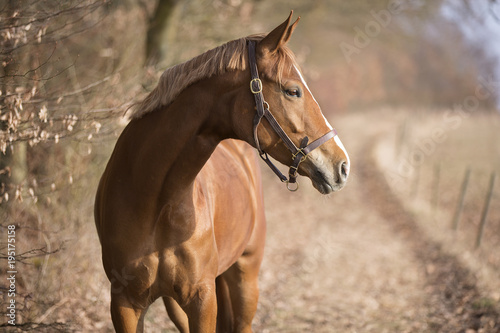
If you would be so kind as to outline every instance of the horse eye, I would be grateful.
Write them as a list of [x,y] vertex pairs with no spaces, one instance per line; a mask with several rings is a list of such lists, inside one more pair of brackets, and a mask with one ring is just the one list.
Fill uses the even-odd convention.
[[293,97],[301,97],[301,91],[299,89],[293,88],[295,89],[289,89],[285,90],[285,92],[288,96]]

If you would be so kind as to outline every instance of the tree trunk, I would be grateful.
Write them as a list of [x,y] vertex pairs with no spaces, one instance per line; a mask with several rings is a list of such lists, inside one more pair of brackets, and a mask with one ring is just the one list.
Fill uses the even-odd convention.
[[[27,143],[23,141],[15,143],[14,149],[8,146],[4,155],[1,151],[0,166],[0,191],[8,191],[14,186],[21,184],[27,178]],[[16,93],[16,88],[21,88],[20,84],[14,80],[15,76],[27,68],[23,57],[19,56],[17,51],[11,49],[14,45],[12,39],[7,39],[1,44],[4,51],[1,58],[2,67],[0,74],[2,78],[0,86],[1,93],[0,98],[0,103],[3,107],[1,110],[1,116],[8,115],[12,110],[7,106],[6,100],[8,96]],[[4,8],[2,15],[5,23],[4,28],[9,28],[16,25],[15,13],[19,5],[16,0],[9,0]],[[4,140],[6,140],[8,131],[12,131],[8,127],[8,121],[0,121],[0,131],[4,132]]]
[[169,20],[179,0],[159,0],[153,16],[150,20],[147,34],[146,47],[146,65],[157,65],[165,55],[166,48],[164,44]]

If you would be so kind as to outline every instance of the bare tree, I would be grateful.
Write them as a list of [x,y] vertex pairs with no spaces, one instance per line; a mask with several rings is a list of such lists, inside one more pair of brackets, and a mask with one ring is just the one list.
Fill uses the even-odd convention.
[[160,59],[164,58],[167,47],[165,44],[165,35],[167,31],[169,20],[175,8],[179,1],[177,0],[166,0],[158,2],[153,14],[149,21],[146,42],[146,65],[157,65]]
[[[67,330],[68,326],[46,318],[61,300],[56,297],[47,298],[36,295],[42,288],[39,278],[45,274],[49,257],[60,256],[63,252],[65,241],[60,235],[54,239],[52,235],[58,233],[66,220],[59,217],[56,209],[46,209],[51,202],[50,193],[59,193],[54,199],[59,201],[65,212],[79,201],[70,197],[68,188],[75,180],[73,165],[83,164],[90,154],[85,154],[82,159],[75,151],[81,142],[91,142],[102,132],[105,122],[123,113],[122,106],[128,97],[119,102],[109,100],[111,83],[119,78],[117,61],[110,40],[94,38],[101,35],[97,29],[109,13],[105,2],[98,0],[72,1],[34,0],[24,1],[8,0],[0,2],[0,218],[1,222],[0,261],[3,267],[7,267],[8,248],[4,231],[11,228],[21,235],[16,240],[17,251],[14,256],[16,264],[21,268],[17,276],[16,295],[18,321],[15,326],[24,330],[47,331]],[[3,269],[0,290],[8,290]],[[78,66],[84,58],[90,66]],[[7,309],[3,306],[0,312],[4,319]],[[10,326],[2,321],[0,326]],[[4,301],[8,294],[2,293]],[[37,302],[38,306],[32,307],[33,302]]]

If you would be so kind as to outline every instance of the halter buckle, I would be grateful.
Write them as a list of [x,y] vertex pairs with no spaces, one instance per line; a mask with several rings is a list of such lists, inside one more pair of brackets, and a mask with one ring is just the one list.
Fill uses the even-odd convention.
[[307,154],[302,150],[306,147],[298,149],[298,151],[294,154],[292,154],[292,160],[295,161],[296,157],[300,154],[304,155],[303,156],[300,161],[299,163],[303,162],[307,157]]
[[[258,94],[262,92],[262,86],[263,88],[262,81],[258,78],[253,78],[250,82],[250,89],[253,94]],[[257,82],[257,85],[258,87],[256,91],[253,86],[253,82]]]

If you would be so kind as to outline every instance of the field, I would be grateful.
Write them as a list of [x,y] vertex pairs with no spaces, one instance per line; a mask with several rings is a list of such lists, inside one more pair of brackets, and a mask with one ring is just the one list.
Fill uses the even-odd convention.
[[[260,300],[253,331],[257,332],[500,333],[500,115],[498,109],[498,91],[485,97],[484,82],[498,65],[481,40],[470,41],[458,27],[469,23],[470,5],[457,6],[456,21],[442,16],[443,9],[461,2],[447,0],[428,2],[407,1],[400,12],[387,16],[389,1],[253,1],[225,0],[176,2],[158,47],[164,56],[153,64],[146,51],[156,1],[116,1],[111,5],[97,0],[58,2],[33,0],[33,10],[11,1],[0,15],[0,42],[4,62],[0,70],[0,170],[1,265],[9,264],[7,240],[15,238],[16,327],[9,326],[4,316],[0,328],[9,332],[113,332],[109,311],[110,285],[102,267],[100,246],[93,219],[94,199],[97,183],[126,120],[126,109],[153,88],[162,70],[233,38],[269,30],[284,20],[292,6],[302,18],[290,44],[320,105],[351,155],[351,174],[345,190],[323,197],[301,176],[299,192],[292,193],[262,164],[268,230],[266,252],[260,275]],[[146,317],[146,332],[176,332],[160,300],[152,305]],[[1,275],[2,316],[8,313],[9,274],[2,265]],[[340,45],[354,45],[357,51],[348,56]],[[472,20],[473,29],[485,27]],[[15,226],[16,236],[7,234]],[[427,28],[437,33],[425,34]]]
[[[449,132],[449,136],[421,166],[421,180],[417,195],[411,193],[414,174],[397,187],[390,180],[392,169],[386,165],[395,165],[395,138],[408,117],[414,117],[411,112],[388,109],[334,117],[331,122],[338,130],[351,156],[353,167],[350,182],[344,190],[327,198],[321,196],[303,179],[299,193],[290,193],[263,167],[268,221],[268,242],[261,277],[261,297],[254,328],[258,332],[461,332],[500,332],[498,316],[500,296],[499,242],[495,242],[499,222],[500,205],[498,194],[494,194],[482,245],[474,250],[476,224],[479,214],[473,207],[474,195],[471,187],[460,228],[454,233],[450,225],[461,180],[460,173],[473,157],[483,168],[483,175],[486,179],[494,165],[489,157],[493,150],[485,151],[481,165],[476,147],[461,145],[460,156],[447,155],[447,161],[455,166],[456,177],[443,166],[438,211],[432,211],[429,192],[433,187],[425,172],[432,173],[434,163],[444,163],[442,151],[453,151],[458,136],[468,133],[482,132],[490,145],[497,149],[499,140],[490,141],[494,136],[498,139],[499,115],[480,115],[467,119],[460,130]],[[410,147],[419,138],[417,129],[424,133],[439,124],[441,113],[417,115],[419,122],[412,122],[415,132],[405,140]],[[147,316],[150,329],[161,327],[165,321],[163,304],[155,304]],[[478,185],[476,204],[482,205],[485,195],[487,179]]]
[[[460,156],[448,155],[448,162],[455,166],[447,172],[438,152],[451,150],[456,145],[455,136],[478,131],[484,134],[487,141],[498,132],[499,118],[496,114],[469,118],[461,131],[449,132],[449,138],[421,165],[419,189],[413,196],[409,190],[414,182],[414,175],[398,188],[390,181],[391,169],[386,165],[394,165],[395,138],[402,123],[412,114],[408,111],[381,110],[334,117],[330,120],[338,130],[350,154],[353,165],[348,187],[338,193],[322,198],[305,179],[301,179],[301,191],[289,193],[267,169],[263,167],[268,225],[268,242],[260,280],[261,293],[259,307],[253,326],[256,332],[302,332],[308,330],[316,332],[460,332],[499,332],[498,309],[500,299],[497,232],[499,211],[498,184],[495,190],[481,247],[475,250],[473,244],[478,214],[477,206],[482,205],[487,179],[490,171],[488,159],[482,161],[484,169],[474,169],[473,177],[478,179],[468,194],[460,227],[455,233],[449,226],[461,180],[460,175],[472,155],[479,162],[479,156],[475,146],[461,146]],[[100,248],[91,217],[91,201],[81,211],[81,225],[71,227],[75,235],[65,244],[64,251],[44,257],[36,267],[41,272],[37,281],[26,280],[38,284],[37,291],[27,303],[39,322],[58,322],[62,331],[113,331],[108,313],[109,287],[100,262]],[[146,318],[147,332],[176,332],[159,300],[151,308]],[[439,205],[436,211],[432,211],[428,193],[433,187],[428,175],[438,161],[442,162]],[[417,128],[424,133],[436,124],[439,114],[426,117],[421,116]],[[48,300],[52,293],[60,300],[44,310],[41,295]],[[407,140],[409,146],[418,137],[416,131]]]
[[[483,241],[479,249],[473,249],[480,209],[474,209],[474,203],[482,205],[486,196],[486,185],[490,171],[495,170],[491,157],[498,149],[499,115],[481,115],[464,121],[462,129],[449,133],[449,139],[442,142],[420,167],[419,193],[412,193],[413,175],[404,183],[390,182],[398,159],[393,159],[396,148],[395,139],[399,133],[399,126],[406,118],[416,116],[409,111],[383,110],[332,119],[352,156],[353,172],[349,187],[327,199],[319,198],[312,192],[293,199],[302,213],[270,210],[270,233],[275,232],[276,238],[289,240],[285,244],[269,236],[272,275],[263,268],[263,276],[269,278],[271,299],[264,293],[262,303],[268,304],[269,314],[263,316],[266,328],[271,332],[304,331],[327,332],[331,331],[360,332],[454,332],[464,331],[498,332],[499,276],[499,244],[497,240],[500,208],[498,194],[493,196]],[[461,180],[443,167],[438,212],[432,212],[429,191],[434,188],[430,181],[434,163],[443,163],[444,155],[459,173],[473,159],[481,166],[484,179],[475,193],[471,188],[465,205],[462,222],[457,232],[452,231],[449,224],[455,208],[455,201]],[[420,121],[411,123],[416,133],[405,140],[409,146],[422,139],[422,134],[439,125],[441,114],[419,114]],[[480,139],[469,140],[469,145],[460,145],[460,156],[441,152],[457,150],[456,139],[465,134],[483,133],[485,142]],[[494,149],[484,149],[481,161],[474,142],[480,146],[489,145]],[[278,198],[279,188],[272,193]],[[271,206],[282,207],[283,203]]]
[[[479,281],[488,285],[492,296],[498,300],[500,260],[498,253],[500,245],[499,233],[500,223],[499,181],[500,165],[500,126],[498,114],[474,114],[462,120],[457,128],[447,130],[443,122],[443,112],[425,117],[413,117],[410,138],[405,139],[406,152],[401,152],[399,157],[393,154],[389,159],[379,146],[379,157],[384,156],[384,160],[379,158],[380,164],[390,170],[386,174],[394,191],[398,193],[406,208],[420,220],[420,224],[431,238],[443,243],[447,251],[455,255],[479,277]],[[396,169],[415,151],[422,152],[423,162],[416,163],[411,171],[398,178]],[[445,128],[445,140],[440,143],[435,142],[425,148],[423,144],[437,128]],[[484,215],[484,231],[480,235],[480,226]],[[391,138],[386,138],[385,144],[389,145],[398,133]],[[465,180],[467,172],[469,180]],[[395,178],[402,182],[394,182]],[[462,196],[464,202],[460,205]]]

